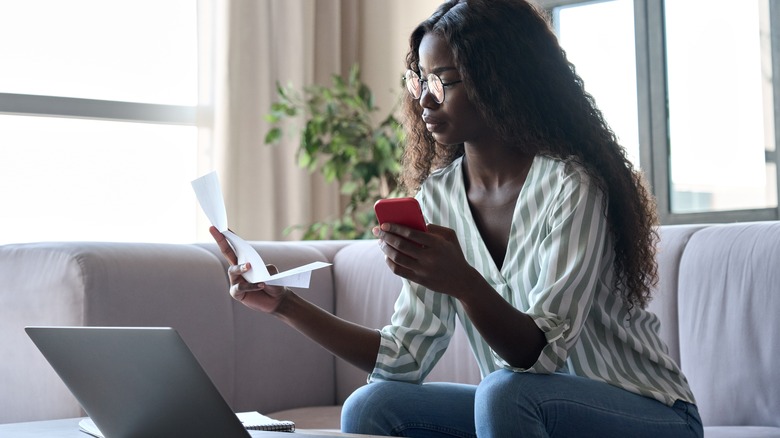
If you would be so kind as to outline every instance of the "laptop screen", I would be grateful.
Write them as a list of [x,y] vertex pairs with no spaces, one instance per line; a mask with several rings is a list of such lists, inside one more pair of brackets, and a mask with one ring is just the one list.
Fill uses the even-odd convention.
[[103,434],[110,437],[145,436],[204,436],[247,437],[248,433],[177,332],[173,328],[121,327],[26,327],[27,333]]

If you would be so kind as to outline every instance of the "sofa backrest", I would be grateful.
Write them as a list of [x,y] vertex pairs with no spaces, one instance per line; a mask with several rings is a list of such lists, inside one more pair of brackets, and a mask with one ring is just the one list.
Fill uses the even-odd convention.
[[680,261],[679,276],[679,312],[680,362],[694,393],[705,425],[755,425],[780,427],[780,222],[756,222],[713,226],[699,230],[691,236]]
[[[109,325],[172,326],[177,329],[235,410],[277,411],[290,408],[341,403],[356,388],[366,382],[366,373],[332,357],[329,353],[272,318],[260,315],[227,297],[226,263],[214,244],[181,245],[62,242],[0,246],[0,382],[0,423],[82,416],[77,403],[23,331],[26,325]],[[650,307],[661,319],[661,334],[689,380],[697,400],[705,425],[757,425],[780,427],[780,317],[780,221],[719,225],[664,226],[660,228],[660,282]],[[313,272],[312,287],[298,292],[337,316],[379,329],[389,321],[402,282],[388,269],[375,240],[363,241],[292,242],[254,242],[254,247],[283,270],[316,260],[332,262],[334,267]],[[478,383],[480,376],[463,331],[459,329],[428,380]]]

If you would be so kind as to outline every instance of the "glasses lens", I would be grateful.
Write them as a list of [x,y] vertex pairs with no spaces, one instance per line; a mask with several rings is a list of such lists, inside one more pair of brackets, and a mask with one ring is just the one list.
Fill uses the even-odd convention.
[[434,74],[430,74],[428,77],[428,87],[429,91],[433,96],[437,103],[442,103],[444,100],[444,90],[441,78]]
[[407,70],[405,77],[405,81],[406,87],[408,91],[414,99],[419,99],[421,95],[421,85],[419,76],[412,70]]

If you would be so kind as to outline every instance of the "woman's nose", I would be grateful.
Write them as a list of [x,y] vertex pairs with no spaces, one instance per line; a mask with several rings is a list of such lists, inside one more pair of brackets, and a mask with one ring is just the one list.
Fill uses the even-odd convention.
[[432,93],[430,91],[427,82],[422,82],[421,86],[420,105],[427,108],[435,107],[439,105]]

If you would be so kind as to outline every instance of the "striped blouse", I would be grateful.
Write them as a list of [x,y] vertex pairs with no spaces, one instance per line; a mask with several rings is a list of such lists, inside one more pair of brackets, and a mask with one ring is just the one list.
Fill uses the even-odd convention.
[[629,313],[622,300],[612,290],[614,283],[614,253],[602,205],[604,196],[578,164],[537,155],[532,165],[516,205],[503,267],[496,266],[475,224],[466,197],[461,158],[430,175],[417,196],[428,222],[454,228],[467,260],[506,301],[531,316],[548,340],[536,363],[527,369],[514,368],[493,351],[473,325],[458,300],[405,280],[390,323],[380,331],[381,343],[376,364],[368,380],[423,381],[444,352],[454,331],[456,314],[464,328],[483,377],[499,369],[538,373],[565,372],[605,382],[671,405],[678,399],[696,403],[687,382],[658,334],[659,321],[655,315],[637,307]]

